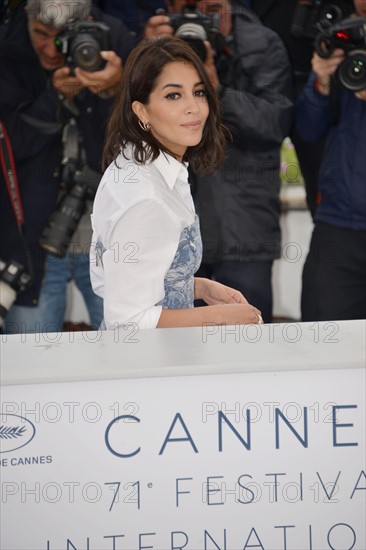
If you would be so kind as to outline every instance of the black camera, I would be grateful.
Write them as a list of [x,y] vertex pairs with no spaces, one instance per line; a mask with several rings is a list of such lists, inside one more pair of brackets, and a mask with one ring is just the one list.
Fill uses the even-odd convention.
[[350,16],[354,9],[353,0],[298,0],[295,10],[291,26],[291,32],[294,36],[306,38],[314,40],[320,28],[326,28]]
[[[209,40],[212,44],[219,32],[220,22],[220,15],[218,12],[207,15],[203,14],[196,6],[197,2],[194,0],[188,0],[182,9],[181,13],[167,14],[170,20],[169,24],[173,27],[175,36],[182,39],[190,44],[193,50],[198,54],[202,61],[206,61],[206,51],[204,41]],[[165,10],[157,10],[156,14],[165,13]]]
[[67,24],[56,38],[55,41],[56,48],[66,56],[66,64],[72,69],[76,67],[86,71],[93,72],[102,69],[105,63],[100,54],[101,51],[110,49],[110,31],[108,26],[103,22],[76,21]]
[[93,170],[88,166],[84,166],[81,170],[77,170],[70,176],[72,188],[61,196],[55,210],[50,217],[48,224],[43,231],[39,242],[40,246],[52,254],[61,257],[65,255],[73,235],[82,216],[86,208],[87,200],[93,200],[101,178],[99,173]]
[[32,285],[32,278],[26,271],[23,265],[13,260],[4,262],[0,259],[0,328],[3,328],[5,317],[15,300],[18,293],[24,291]]
[[319,56],[325,58],[329,58],[337,47],[344,50],[346,54],[345,58],[339,66],[336,72],[336,77],[342,86],[352,91],[358,91],[366,88],[366,18],[360,17],[352,17],[344,20],[327,28],[323,28],[319,33],[315,41],[315,48]]

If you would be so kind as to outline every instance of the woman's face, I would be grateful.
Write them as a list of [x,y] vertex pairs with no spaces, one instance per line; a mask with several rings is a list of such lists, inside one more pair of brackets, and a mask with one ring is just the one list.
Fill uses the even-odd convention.
[[205,88],[196,69],[190,64],[183,62],[171,62],[165,66],[158,80],[155,88],[150,94],[148,104],[144,105],[138,101],[133,102],[132,107],[135,113],[142,122],[150,124],[152,133],[156,139],[181,160],[187,148],[196,145],[200,142],[209,111]]

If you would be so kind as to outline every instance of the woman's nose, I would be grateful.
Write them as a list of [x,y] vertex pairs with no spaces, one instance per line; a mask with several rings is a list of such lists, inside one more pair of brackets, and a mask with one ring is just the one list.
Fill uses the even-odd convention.
[[191,98],[191,100],[189,100],[186,107],[186,111],[189,113],[196,113],[200,111],[199,104],[198,105],[199,98]]

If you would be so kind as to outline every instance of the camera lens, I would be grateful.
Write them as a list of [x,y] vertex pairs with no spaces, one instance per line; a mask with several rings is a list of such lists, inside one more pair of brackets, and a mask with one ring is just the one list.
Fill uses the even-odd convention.
[[342,12],[338,5],[329,5],[327,9],[322,13],[321,18],[330,23],[333,24],[338,21],[341,20],[342,16]]
[[91,72],[98,70],[103,65],[103,61],[100,55],[100,47],[98,43],[91,35],[83,34],[75,38],[72,44],[72,48],[70,53],[74,63],[78,67],[83,70]]
[[71,191],[62,197],[50,218],[47,226],[43,231],[39,242],[41,247],[50,253],[57,256],[62,257],[66,254],[67,249],[71,241],[72,237],[85,210],[86,204],[87,186],[82,184],[75,184]]
[[204,41],[207,40],[207,35],[205,30],[203,26],[199,24],[191,23],[185,23],[178,28],[175,34],[175,36],[187,42],[203,61],[207,60],[206,59],[206,51]]
[[352,7],[350,3],[346,1],[342,0],[335,0],[330,2],[326,2],[322,5],[319,10],[319,18],[320,22],[333,25],[334,24],[349,16],[352,11]]
[[346,58],[339,67],[338,72],[338,78],[341,84],[346,88],[352,91],[358,91],[366,88],[366,50],[355,50],[350,52]]

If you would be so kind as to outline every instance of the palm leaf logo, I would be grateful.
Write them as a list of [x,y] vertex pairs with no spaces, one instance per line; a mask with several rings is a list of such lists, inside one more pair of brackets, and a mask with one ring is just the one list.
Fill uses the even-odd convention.
[[11,452],[21,448],[28,444],[34,438],[36,431],[34,424],[26,418],[15,414],[6,413],[0,413],[0,454]]
[[0,428],[0,439],[14,439],[23,436],[27,430],[26,427],[12,426],[8,427],[10,426],[1,425]]

